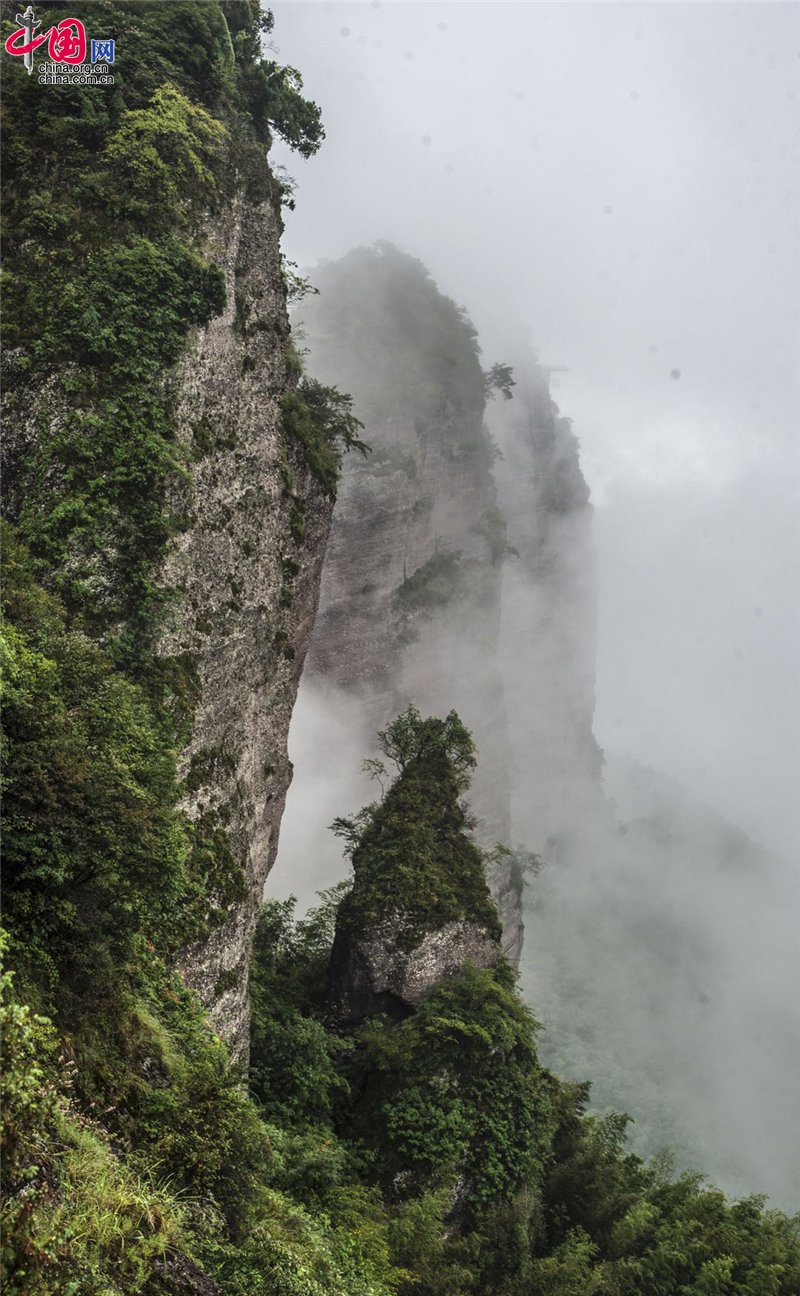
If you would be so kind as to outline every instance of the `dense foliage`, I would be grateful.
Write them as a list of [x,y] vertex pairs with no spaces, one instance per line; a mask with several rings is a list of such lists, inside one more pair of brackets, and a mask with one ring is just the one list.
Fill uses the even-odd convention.
[[302,459],[313,470],[328,494],[335,497],[343,452],[355,449],[366,456],[370,450],[358,437],[358,431],[364,425],[353,415],[351,397],[308,377],[303,377],[296,388],[286,393],[283,400],[283,412],[284,426]]
[[[318,109],[302,98],[298,74],[263,56],[260,41],[273,22],[254,0],[86,0],[80,18],[118,43],[114,87],[40,86],[18,66],[4,64],[4,363],[6,408],[3,614],[5,903],[9,958],[17,973],[4,980],[4,1291],[43,1294],[212,1290],[200,1269],[224,1276],[226,1292],[252,1291],[295,1267],[294,1240],[304,1228],[321,1272],[346,1272],[347,1251],[272,1187],[270,1140],[234,1066],[194,998],[164,964],[180,944],[202,935],[242,880],[218,816],[190,824],[178,810],[177,755],[196,696],[191,660],[156,661],[151,649],[173,594],[156,579],[169,537],[186,523],[167,512],[167,481],[187,472],[187,452],[176,440],[174,368],[196,328],[220,313],[226,299],[223,273],[206,255],[204,223],[239,187],[276,209],[287,194],[266,163],[273,131],[307,157],[323,138]],[[287,455],[311,466],[332,492],[341,444],[355,432],[346,397],[318,389],[299,428],[287,427]],[[17,6],[3,1],[3,37],[17,26]],[[63,18],[63,7],[36,10],[44,29]],[[287,387],[299,377],[287,360]]]
[[536,1060],[535,1024],[503,971],[469,968],[431,991],[411,1016],[397,1025],[378,1020],[363,1028],[359,1063],[369,1078],[351,1120],[375,1152],[375,1167],[387,1195],[402,1198],[446,1188],[452,1199],[451,1215],[473,1229],[487,1208],[524,1191],[534,1197],[540,1189],[543,1161],[549,1142],[551,1115],[549,1095]]
[[[253,1006],[250,1097],[193,995],[166,968],[151,942],[131,933],[122,969],[109,957],[102,984],[81,987],[81,1027],[65,1038],[12,996],[3,1013],[6,1195],[4,1269],[7,1291],[23,1293],[207,1293],[303,1296],[412,1296],[581,1296],[793,1296],[800,1273],[799,1226],[753,1200],[732,1204],[691,1176],[679,1180],[624,1153],[626,1119],[586,1117],[588,1086],[566,1086],[542,1069],[536,1054],[536,1023],[516,993],[510,968],[465,969],[432,989],[404,1020],[368,1019],[351,1039],[326,1024],[328,968],[336,926],[356,938],[372,911],[351,899],[375,877],[384,888],[386,863],[421,819],[424,841],[438,830],[440,864],[452,859],[453,814],[475,764],[473,741],[456,716],[425,720],[411,707],[382,734],[383,748],[398,774],[379,805],[346,826],[356,843],[361,880],[336,887],[303,922],[293,923],[291,902],[265,904],[257,935],[251,979]],[[416,859],[397,856],[423,892],[437,848],[431,841]],[[422,768],[448,796],[430,797]],[[358,851],[377,834],[383,849]]]
[[[300,924],[291,920],[291,902],[264,906],[252,974],[254,995],[252,1087],[265,1116],[289,1132],[295,1163],[282,1184],[325,1219],[339,1220],[346,1201],[348,1226],[370,1236],[372,1249],[362,1271],[406,1296],[726,1296],[791,1296],[800,1277],[800,1222],[766,1210],[757,1197],[733,1204],[693,1175],[675,1179],[666,1161],[648,1166],[625,1151],[627,1117],[586,1115],[590,1086],[565,1084],[541,1068],[536,1051],[536,1023],[515,992],[511,970],[470,968],[433,988],[404,1020],[372,1018],[348,1040],[326,1025],[326,966],[337,920],[357,936],[351,902],[358,882],[337,888]],[[474,760],[471,740],[456,717],[424,721],[411,709],[386,729],[382,745],[399,772],[382,805],[414,774],[418,761],[436,751],[462,795]],[[369,833],[371,816],[345,825],[354,841]],[[386,838],[404,836],[400,819],[384,823]],[[423,858],[416,877],[423,888],[429,862]],[[443,826],[449,809],[439,806]]]
[[165,726],[158,724],[140,688],[113,668],[99,647],[67,621],[62,605],[32,579],[26,553],[6,530],[4,537],[3,613],[7,620],[0,643],[3,660],[3,788],[5,915],[20,959],[47,1004],[71,994],[80,998],[98,977],[110,977],[139,930],[168,947],[180,930],[178,915],[189,894],[189,830],[174,808],[177,792],[174,755]]

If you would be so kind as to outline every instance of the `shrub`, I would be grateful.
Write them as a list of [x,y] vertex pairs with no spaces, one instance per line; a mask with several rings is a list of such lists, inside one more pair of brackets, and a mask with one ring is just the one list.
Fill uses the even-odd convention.
[[335,497],[340,471],[342,454],[347,450],[356,449],[365,455],[369,453],[368,447],[358,439],[357,432],[363,426],[352,412],[352,398],[333,387],[325,387],[315,380],[306,377],[301,380],[297,388],[286,393],[282,401],[284,429],[301,460],[311,469],[329,496]]
[[494,970],[470,968],[428,993],[408,1020],[398,1024],[376,1022],[364,1028],[359,1042],[364,1051],[357,1063],[371,1075],[362,1111],[356,1108],[354,1120],[368,1142],[380,1141],[380,1181],[403,1196],[435,1190],[459,1180],[458,1211],[474,1225],[489,1204],[512,1199],[523,1186],[535,1194],[540,1188],[554,1123],[549,1089],[537,1062],[534,1020],[512,989],[505,987]]
[[37,586],[25,568],[25,552],[6,534],[4,604],[8,619],[1,636],[5,667],[4,784],[4,849],[6,920],[15,939],[15,952],[35,977],[38,958],[66,973],[75,994],[87,993],[96,977],[107,976],[125,954],[133,934],[142,929],[165,942],[176,937],[186,883],[187,832],[174,806],[177,793],[175,754],[139,688],[113,669],[101,650],[79,632],[67,628],[62,606]]

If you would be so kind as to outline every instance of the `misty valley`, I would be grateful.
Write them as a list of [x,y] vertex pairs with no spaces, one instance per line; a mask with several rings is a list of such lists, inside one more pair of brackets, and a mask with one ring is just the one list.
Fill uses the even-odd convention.
[[[282,21],[324,86],[333,29],[351,59],[403,58],[402,84],[424,104],[432,89],[419,67],[442,39],[441,78],[472,93],[462,70],[504,26],[577,23],[583,51],[594,23],[627,23],[618,5],[570,18],[565,6],[355,5],[263,6],[250,0],[86,0],[80,14],[115,41],[114,85],[38,85],[22,64],[4,64],[3,728],[2,1279],[8,1296],[791,1296],[800,1293],[797,956],[798,880],[778,831],[761,834],[752,801],[710,793],[715,784],[658,764],[643,736],[676,709],[672,675],[649,713],[610,722],[624,696],[608,667],[609,642],[646,659],[646,636],[623,616],[609,632],[605,576],[613,492],[559,384],[569,367],[544,361],[556,344],[498,281],[485,308],[479,240],[454,301],[447,250],[422,260],[414,207],[378,228],[364,182],[362,231],[338,226],[359,195],[306,205],[304,178],[328,151],[349,178],[345,109],[370,129],[365,73],[321,109],[279,48]],[[313,227],[308,264],[294,262],[296,201]],[[706,715],[685,710],[687,742],[702,750]],[[619,544],[645,556],[653,533],[644,524]],[[1,0],[4,40],[17,21],[14,4]],[[59,20],[54,4],[41,7],[43,31]],[[658,633],[674,619],[668,590]],[[485,246],[502,240],[502,212]]]

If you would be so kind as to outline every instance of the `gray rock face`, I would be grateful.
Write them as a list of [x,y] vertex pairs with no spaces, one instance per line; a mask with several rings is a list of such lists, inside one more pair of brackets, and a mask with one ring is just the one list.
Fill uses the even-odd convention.
[[[182,592],[173,623],[160,644],[162,655],[179,658],[193,678],[196,697],[191,732],[181,760],[190,788],[184,806],[192,819],[226,834],[236,876],[234,887],[210,886],[211,934],[182,953],[179,965],[187,983],[197,990],[220,1032],[241,1056],[246,1051],[249,1023],[247,975],[254,930],[265,880],[275,858],[280,820],[291,773],[286,744],[289,723],[317,605],[321,567],[333,507],[308,469],[297,465],[282,426],[280,401],[286,386],[285,350],[289,332],[280,262],[278,216],[269,202],[255,205],[240,197],[208,232],[211,253],[225,269],[228,291],[226,312],[201,331],[177,374],[181,436],[195,459],[190,481],[174,488],[173,508],[189,515],[189,524],[172,547],[163,576],[164,583]],[[297,510],[305,519],[305,539],[298,543]]]
[[351,1029],[372,1014],[383,1013],[398,1019],[406,1016],[426,993],[471,965],[482,968],[495,966],[502,955],[501,947],[481,926],[464,921],[453,922],[426,934],[413,950],[402,949],[395,943],[399,921],[388,921],[357,938],[347,931],[337,933],[331,960],[329,1010],[337,1025]]

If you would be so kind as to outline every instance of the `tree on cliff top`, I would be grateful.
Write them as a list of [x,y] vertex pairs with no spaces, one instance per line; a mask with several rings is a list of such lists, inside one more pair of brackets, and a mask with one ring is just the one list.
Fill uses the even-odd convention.
[[479,425],[486,398],[477,333],[465,310],[440,291],[424,264],[385,241],[370,247],[356,248],[337,261],[320,265],[312,276],[318,294],[302,303],[302,325],[311,352],[313,373],[325,383],[334,382],[353,395],[357,413],[368,426],[389,417],[426,422],[459,415],[472,416],[459,419],[462,437],[475,420]]
[[[380,801],[366,807],[352,819],[337,819],[332,827],[348,842],[354,869],[354,887],[340,909],[340,923],[349,928],[368,928],[397,915],[399,943],[413,949],[425,933],[457,920],[474,922],[499,939],[499,920],[485,882],[482,853],[470,836],[473,824],[468,807],[461,799],[476,763],[473,739],[454,711],[445,718],[425,718],[411,705],[379,735],[382,751],[399,773]],[[365,768],[381,781],[388,773],[382,761],[368,761]]]

